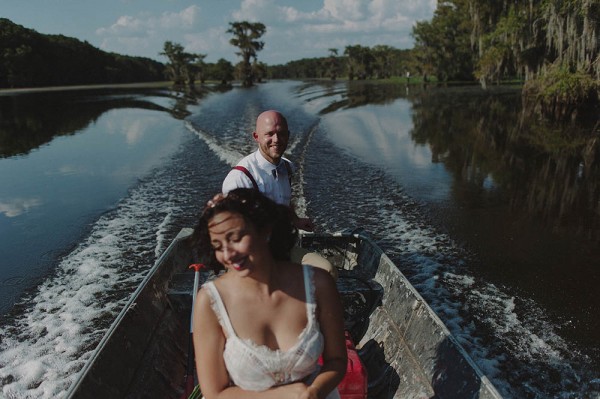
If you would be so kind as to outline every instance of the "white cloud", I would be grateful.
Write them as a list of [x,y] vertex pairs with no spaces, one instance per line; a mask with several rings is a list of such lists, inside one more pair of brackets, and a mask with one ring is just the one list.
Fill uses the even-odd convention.
[[96,34],[102,36],[126,35],[143,32],[144,31],[145,23],[141,19],[128,16],[120,16],[114,24],[108,27],[104,28],[100,28],[96,30]]
[[[165,12],[159,15],[154,15],[143,12],[136,16],[123,15],[119,17],[115,23],[107,27],[102,27],[96,30],[96,34],[102,38],[101,49],[125,54],[136,55],[149,51],[153,51],[157,53],[148,56],[155,58],[162,49],[163,43],[173,37],[179,37],[187,32],[197,29],[200,23],[201,10],[198,6],[192,5],[178,12]],[[170,39],[177,42],[177,39]]]
[[[232,55],[235,50],[233,46],[229,44],[230,37],[225,34],[225,28],[211,28],[206,31],[192,33],[188,33],[183,36],[186,50],[193,53],[201,53],[209,56],[218,50],[228,50]],[[216,62],[217,58],[213,56],[214,60],[210,62]],[[220,55],[218,58],[222,58]]]
[[195,28],[200,18],[200,7],[193,5],[177,13],[164,13],[159,17],[160,27],[166,29],[188,29]]
[[96,33],[101,36],[108,35],[121,35],[131,33],[137,33],[142,34],[149,31],[158,30],[169,30],[173,29],[180,30],[185,30],[193,28],[197,25],[200,17],[200,7],[193,5],[179,12],[165,12],[158,16],[150,15],[143,13],[136,17],[126,15],[120,16],[114,24],[108,27],[96,29]]
[[114,135],[123,135],[127,144],[130,145],[134,145],[138,143],[143,139],[145,135],[152,131],[152,126],[156,126],[158,119],[154,116],[145,116],[144,118],[129,120],[109,119],[105,120],[105,130],[107,134]]
[[65,164],[67,165],[63,165],[58,168],[58,172],[59,174],[64,176],[69,175],[74,175],[78,173],[79,173],[80,169],[76,166],[71,164]]
[[273,0],[242,0],[239,9],[232,12],[232,17],[234,21],[240,21],[261,22],[266,25],[274,20],[277,16],[278,8]]
[[363,20],[365,15],[366,7],[367,2],[359,0],[324,0],[324,5],[323,9],[332,16],[333,19],[343,21],[350,20],[352,21]]
[[[263,0],[246,0],[236,15],[250,15],[255,20],[261,21],[267,25],[267,32],[264,39],[266,48],[258,55],[268,63],[284,63],[290,60],[306,57],[327,56],[329,48],[338,48],[340,55],[346,46],[359,44],[364,46],[387,45],[398,48],[410,48],[414,44],[410,33],[416,20],[430,19],[436,6],[436,0],[423,1],[419,0],[323,0],[318,8],[309,10],[301,5],[276,6],[273,1]],[[254,8],[250,9],[251,4]]]
[[398,48],[410,48],[413,43],[411,32],[415,21],[430,19],[436,6],[436,0],[315,0],[299,2],[274,0],[239,0],[238,4],[220,2],[209,9],[193,5],[178,11],[159,13],[140,12],[134,15],[122,15],[111,25],[97,29],[96,33],[102,40],[101,48],[123,54],[140,55],[167,61],[158,55],[162,50],[164,42],[168,40],[182,44],[188,52],[207,54],[206,62],[216,62],[220,57],[236,63],[235,48],[229,45],[228,22],[239,21],[262,22],[267,28],[264,38],[265,47],[259,54],[259,59],[269,64],[277,64],[303,58],[326,56],[329,48],[338,48],[341,54],[346,46],[358,44],[368,46],[383,44]]

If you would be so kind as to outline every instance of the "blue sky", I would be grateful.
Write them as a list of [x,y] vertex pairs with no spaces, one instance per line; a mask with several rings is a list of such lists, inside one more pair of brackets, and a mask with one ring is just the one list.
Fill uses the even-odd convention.
[[327,56],[330,48],[336,48],[341,55],[347,45],[375,46],[379,43],[401,49],[414,47],[410,33],[415,22],[431,19],[438,0],[181,0],[0,0],[0,17],[7,18],[18,24],[45,34],[60,34],[84,40],[101,49],[126,55],[150,57],[165,63],[165,58],[159,55],[166,40],[182,44],[188,52],[206,54],[205,62],[215,62],[222,57],[236,64],[240,60],[235,54],[236,49],[228,43],[231,35],[226,32],[231,21],[262,22],[268,28],[263,38],[266,47],[258,54],[258,60],[271,65],[285,63],[296,59]]

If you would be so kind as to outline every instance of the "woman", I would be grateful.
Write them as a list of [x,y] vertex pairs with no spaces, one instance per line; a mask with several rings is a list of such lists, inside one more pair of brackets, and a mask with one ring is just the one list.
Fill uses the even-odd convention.
[[[297,236],[297,231],[292,225],[289,208],[276,204],[254,189],[235,189],[225,196],[219,195],[209,202],[203,212],[196,230],[200,252],[209,258],[207,263],[213,267],[224,267],[226,271],[213,281],[204,284],[198,295],[194,311],[193,332],[196,363],[200,387],[205,399],[222,398],[277,398],[328,399],[339,398],[337,386],[344,376],[347,360],[343,328],[343,312],[340,299],[333,279],[326,271],[289,262],[289,254]],[[319,367],[318,358],[322,354],[323,365]]]

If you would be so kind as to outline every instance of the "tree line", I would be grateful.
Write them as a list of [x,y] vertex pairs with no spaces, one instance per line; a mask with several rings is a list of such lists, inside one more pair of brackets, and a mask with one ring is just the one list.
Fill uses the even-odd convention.
[[600,33],[600,1],[594,0],[439,0],[431,21],[419,21],[411,31],[416,44],[413,49],[402,50],[386,45],[367,46],[347,45],[341,54],[334,48],[329,49],[329,54],[316,58],[294,60],[282,65],[267,65],[257,59],[264,46],[262,39],[267,27],[259,22],[242,21],[229,23],[230,44],[238,49],[239,63],[235,65],[224,59],[212,64],[204,62],[206,54],[187,53],[181,44],[167,41],[159,54],[169,59],[166,64],[139,57],[129,57],[103,52],[84,42],[58,35],[42,35],[14,24],[5,19],[0,19],[0,87],[31,86],[88,83],[116,83],[170,79],[178,85],[192,86],[198,81],[215,80],[224,85],[238,79],[245,87],[269,78],[383,79],[397,77],[427,81],[433,79],[442,82],[478,82],[483,86],[513,80],[524,82],[523,97],[544,113],[566,118],[576,110],[591,104],[597,106],[600,101],[600,55],[598,37]]
[[600,2],[596,0],[447,0],[439,1],[432,20],[417,23],[413,30],[415,41],[414,54],[421,72],[434,75],[440,80],[477,80],[483,86],[509,79],[524,80],[523,97],[527,106],[531,106],[545,114],[561,119],[571,118],[580,110],[592,106],[597,107],[600,100],[600,47],[598,37],[600,33]]
[[235,66],[225,59],[220,59],[215,63],[204,63],[205,55],[186,52],[181,44],[167,41],[159,55],[165,56],[169,60],[166,64],[148,58],[127,56],[102,51],[87,42],[61,35],[52,35],[42,34],[14,23],[6,18],[0,18],[0,88],[38,87],[87,84],[106,84],[148,82],[172,80],[174,84],[192,86],[197,82],[203,83],[208,80],[218,81],[222,84],[228,84],[238,78],[246,87],[267,77],[267,65],[257,61],[257,53],[265,44],[259,40],[267,28],[261,23],[237,22],[231,23],[228,32],[234,34],[231,43],[239,48],[238,55],[242,56],[242,62]]
[[126,56],[102,51],[88,43],[61,35],[45,35],[24,27],[4,18],[0,18],[0,88],[53,86],[87,84],[147,82],[164,80],[164,64],[147,58]]
[[166,56],[169,60],[166,69],[170,79],[179,85],[193,86],[198,80],[202,83],[209,79],[214,79],[226,84],[235,79],[240,81],[245,88],[266,78],[271,79],[296,78],[321,78],[336,79],[341,76],[351,79],[389,78],[395,76],[403,76],[411,70],[416,70],[415,61],[410,50],[400,50],[384,45],[378,45],[371,48],[359,45],[352,45],[345,48],[343,55],[338,56],[338,50],[330,47],[328,56],[317,58],[295,60],[283,65],[270,66],[258,60],[258,52],[263,49],[264,43],[261,38],[266,31],[266,26],[259,22],[238,21],[229,23],[228,33],[232,35],[229,43],[239,50],[235,53],[242,58],[235,66],[222,58],[215,64],[208,64],[204,62],[206,54],[187,53],[181,44],[167,41],[160,55]]
[[250,87],[256,82],[260,82],[267,74],[267,65],[257,61],[257,54],[264,46],[264,42],[260,40],[266,31],[266,26],[259,22],[238,21],[240,22],[230,22],[227,32],[233,35],[229,43],[238,48],[236,54],[243,59],[234,67],[228,60],[220,59],[214,64],[204,63],[206,54],[187,53],[181,44],[165,41],[163,51],[159,54],[168,57],[167,72],[170,79],[177,85],[186,85],[192,88],[198,79],[202,84],[208,79],[219,81],[223,86],[235,79],[241,80],[243,87]]
[[247,86],[262,78],[314,78],[381,79],[395,77],[410,77],[416,75],[423,81],[434,79],[441,82],[479,82],[482,86],[509,81],[523,82],[523,97],[526,105],[543,114],[559,119],[574,118],[581,110],[595,112],[600,104],[600,2],[596,0],[502,0],[491,2],[487,0],[439,0],[431,21],[419,21],[412,30],[415,46],[407,51],[384,45],[369,47],[358,45],[348,45],[339,56],[338,49],[331,48],[327,57],[295,60],[283,65],[268,66],[257,61],[257,53],[265,44],[259,40],[266,30],[262,23],[234,22],[227,31],[234,36],[229,42],[238,48],[242,61],[235,67],[227,66]]

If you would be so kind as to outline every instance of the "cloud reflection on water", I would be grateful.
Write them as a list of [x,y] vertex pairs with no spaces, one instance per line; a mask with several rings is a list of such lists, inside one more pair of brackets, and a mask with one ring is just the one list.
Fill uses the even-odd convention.
[[32,208],[40,206],[44,202],[39,198],[15,198],[11,199],[0,201],[0,213],[4,214],[5,216],[10,218],[19,216],[27,212]]
[[[426,195],[428,199],[437,200],[446,198],[450,190],[451,179],[448,179],[448,174],[443,165],[434,163],[430,146],[415,143],[410,136],[413,125],[410,109],[411,103],[404,99],[398,99],[393,104],[385,106],[368,105],[347,111],[340,111],[326,115],[323,119],[323,124],[326,128],[328,137],[337,146],[359,157],[366,162],[383,168],[400,183],[419,182],[419,184],[402,184],[408,187],[419,187],[422,195]],[[365,130],[371,133],[365,136]]]

